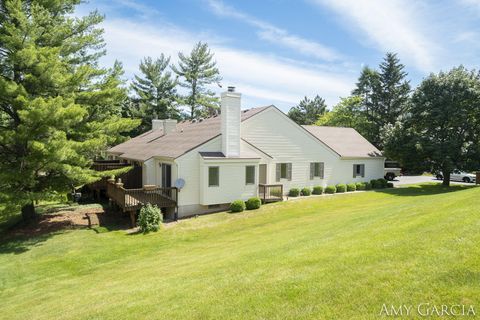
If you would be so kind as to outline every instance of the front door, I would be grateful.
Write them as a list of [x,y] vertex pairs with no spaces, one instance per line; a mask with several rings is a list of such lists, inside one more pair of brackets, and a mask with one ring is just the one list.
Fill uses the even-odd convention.
[[267,165],[265,164],[260,164],[259,167],[259,183],[262,184],[267,184]]
[[171,174],[171,165],[169,164],[162,164],[162,186],[163,188],[167,188],[171,187],[172,183]]

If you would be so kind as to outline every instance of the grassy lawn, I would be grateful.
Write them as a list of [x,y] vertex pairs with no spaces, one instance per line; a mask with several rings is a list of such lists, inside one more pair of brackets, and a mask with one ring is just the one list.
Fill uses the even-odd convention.
[[272,204],[255,211],[238,214],[221,213],[183,221],[150,235],[129,235],[122,231],[97,233],[92,230],[74,230],[34,239],[12,241],[0,245],[0,316],[5,319],[278,319],[377,319],[383,304],[473,304],[480,313],[480,188],[456,186],[446,189],[440,186],[422,185],[378,192],[367,192]]

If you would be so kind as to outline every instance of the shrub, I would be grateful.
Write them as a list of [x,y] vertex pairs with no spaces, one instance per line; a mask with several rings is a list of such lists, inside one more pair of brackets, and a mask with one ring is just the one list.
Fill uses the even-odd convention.
[[152,205],[148,203],[141,208],[138,220],[138,225],[141,232],[146,233],[153,231],[157,231],[160,227],[160,225],[163,219],[161,211],[156,205]]
[[310,188],[306,187],[301,190],[301,194],[304,196],[310,196],[312,192],[312,190]]
[[366,188],[366,183],[362,182],[357,182],[356,185],[356,190],[365,190]]
[[298,197],[300,194],[300,189],[296,188],[293,188],[289,190],[289,196],[292,197]]
[[325,189],[325,193],[332,194],[336,193],[337,189],[336,190],[336,186],[327,186]]
[[393,188],[394,186],[395,185],[391,182],[388,182],[387,185],[388,188]]
[[366,182],[364,183],[365,187],[365,190],[371,190],[372,188],[372,186],[370,182]]
[[356,189],[356,184],[354,183],[351,183],[347,184],[347,191],[352,192],[352,191],[356,191],[357,187]]
[[324,190],[322,186],[315,186],[313,187],[313,191],[312,193],[316,195],[320,195],[323,194]]
[[249,199],[248,199],[245,204],[246,204],[246,209],[248,210],[252,210],[260,208],[261,204],[261,199],[257,197],[253,197]]
[[377,188],[386,188],[388,183],[388,181],[386,179],[382,178],[378,179],[377,180]]
[[336,187],[336,192],[338,193],[342,193],[346,192],[346,188],[347,188],[345,184],[337,184]]
[[230,208],[231,212],[241,212],[245,210],[246,206],[244,201],[240,200],[236,200],[231,203]]
[[374,189],[378,188],[380,187],[376,185],[378,185],[378,181],[374,179],[370,181],[371,188]]

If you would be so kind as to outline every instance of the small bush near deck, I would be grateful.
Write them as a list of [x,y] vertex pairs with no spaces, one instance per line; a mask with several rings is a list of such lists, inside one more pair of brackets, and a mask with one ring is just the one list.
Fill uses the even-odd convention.
[[346,192],[346,188],[347,188],[345,184],[337,184],[336,187],[336,192],[338,193],[342,193]]
[[316,195],[320,195],[323,194],[324,190],[322,186],[315,186],[313,187],[313,191],[312,193]]
[[366,182],[364,183],[365,185],[365,190],[371,190],[372,188],[372,186],[370,182]]
[[236,200],[231,203],[230,208],[231,212],[241,212],[245,210],[246,206],[244,201],[240,200]]
[[332,194],[336,193],[337,189],[336,190],[336,186],[327,186],[325,189],[325,193]]
[[387,184],[387,188],[393,188],[394,186],[395,185],[391,182],[388,182]]
[[304,196],[310,196],[312,192],[312,190],[310,188],[306,187],[301,190],[301,194]]
[[366,188],[366,184],[363,182],[357,182],[356,185],[356,190],[365,190]]
[[300,194],[300,190],[297,188],[293,188],[289,190],[289,196],[292,197],[298,197]]
[[347,185],[347,191],[349,192],[356,191],[357,187],[356,189],[356,184],[354,183],[350,183],[348,184]]
[[160,227],[161,222],[163,221],[163,217],[160,209],[156,205],[152,205],[148,203],[143,207],[141,208],[140,213],[138,219],[138,225],[141,232],[146,233],[153,231],[157,231]]
[[247,210],[252,210],[260,208],[261,204],[261,199],[257,197],[253,197],[249,199],[248,199],[245,204]]

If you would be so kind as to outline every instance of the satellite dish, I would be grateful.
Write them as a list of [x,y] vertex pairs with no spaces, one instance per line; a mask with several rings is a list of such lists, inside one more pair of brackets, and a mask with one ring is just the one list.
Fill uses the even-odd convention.
[[174,184],[176,188],[181,189],[185,186],[185,180],[181,178],[180,178],[176,180]]

